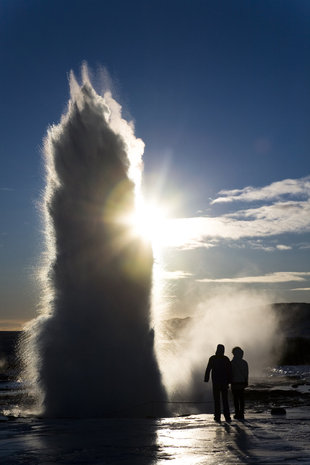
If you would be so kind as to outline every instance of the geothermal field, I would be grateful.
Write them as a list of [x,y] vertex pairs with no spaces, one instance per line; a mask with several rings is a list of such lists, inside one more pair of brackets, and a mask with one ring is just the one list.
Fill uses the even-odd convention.
[[[240,463],[309,464],[310,400],[310,360],[306,354],[309,343],[309,306],[270,306],[260,297],[241,294],[217,296],[203,312],[186,318],[160,318],[156,313],[156,305],[165,305],[165,294],[155,294],[154,255],[151,244],[139,237],[132,223],[141,198],[143,142],[135,137],[133,126],[122,118],[121,109],[108,90],[101,96],[93,88],[84,65],[81,85],[71,73],[70,83],[71,97],[59,124],[50,127],[44,142],[45,188],[41,201],[45,246],[38,269],[41,292],[38,315],[22,332],[4,332],[0,334],[1,354],[0,403],[0,457],[3,464],[144,464],[233,464]],[[214,423],[211,387],[203,383],[203,374],[208,358],[215,350],[219,333],[230,351],[235,339],[241,341],[250,365],[250,384],[246,391],[246,421]],[[246,320],[249,306],[252,320]]]

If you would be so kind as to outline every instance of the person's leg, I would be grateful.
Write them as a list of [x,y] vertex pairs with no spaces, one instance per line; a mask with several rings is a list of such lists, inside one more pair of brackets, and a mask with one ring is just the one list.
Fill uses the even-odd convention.
[[234,407],[235,411],[234,416],[236,418],[238,418],[240,414],[240,408],[239,404],[238,391],[234,389],[232,389],[233,399],[234,403]]
[[239,397],[240,413],[240,419],[244,419],[244,404],[245,406],[244,399],[244,389],[240,389],[239,393]]
[[228,386],[223,386],[221,390],[223,406],[223,411],[226,421],[230,421],[230,413],[228,401]]
[[213,390],[214,408],[214,420],[216,421],[220,421],[221,414],[220,401],[220,390],[218,385],[214,384],[213,385]]

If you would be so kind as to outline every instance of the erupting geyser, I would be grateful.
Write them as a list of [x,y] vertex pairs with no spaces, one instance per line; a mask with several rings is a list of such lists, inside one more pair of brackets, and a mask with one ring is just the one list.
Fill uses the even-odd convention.
[[164,414],[166,397],[154,351],[153,333],[150,322],[150,299],[153,257],[151,247],[135,234],[128,219],[135,208],[135,197],[138,193],[144,142],[135,138],[132,126],[121,118],[120,107],[107,91],[102,98],[92,87],[84,66],[82,86],[71,76],[71,96],[67,112],[62,118],[60,124],[49,129],[45,142],[46,187],[42,205],[45,219],[46,261],[41,278],[44,284],[40,316],[31,323],[26,331],[25,365],[27,374],[38,388],[43,414],[47,416],[93,417],[115,415],[140,415],[142,403],[156,402],[156,414]]

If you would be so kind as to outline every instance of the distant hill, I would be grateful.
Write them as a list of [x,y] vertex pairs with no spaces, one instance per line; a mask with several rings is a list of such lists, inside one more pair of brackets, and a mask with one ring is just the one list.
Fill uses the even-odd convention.
[[287,337],[305,337],[310,338],[310,303],[277,303],[272,305],[273,308],[280,322],[280,327]]
[[279,364],[284,365],[297,365],[295,364],[305,365],[310,364],[310,303],[279,303],[273,304],[273,308],[279,320],[281,331],[283,332],[285,339],[280,351]]
[[17,344],[19,336],[21,332],[19,331],[0,331],[0,374],[11,368],[15,368],[17,364]]

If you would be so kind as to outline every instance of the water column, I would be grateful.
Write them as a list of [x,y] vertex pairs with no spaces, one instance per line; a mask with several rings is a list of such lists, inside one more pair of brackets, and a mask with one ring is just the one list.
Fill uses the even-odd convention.
[[150,412],[150,405],[156,405],[156,415],[165,414],[166,395],[154,351],[154,335],[150,323],[150,301],[153,259],[151,247],[134,234],[128,218],[135,208],[135,195],[142,167],[143,142],[135,138],[132,126],[122,119],[119,106],[107,92],[103,97],[97,94],[90,82],[84,67],[82,86],[71,75],[71,96],[66,113],[62,116],[60,124],[49,128],[45,143],[46,186],[42,204],[44,218],[46,248],[43,268],[41,272],[42,294],[39,316],[27,327],[25,355],[26,372],[38,389],[43,415],[56,417],[138,416]]

